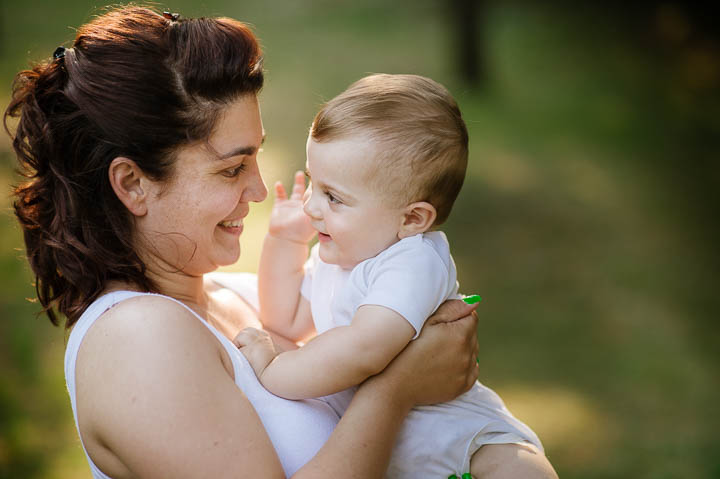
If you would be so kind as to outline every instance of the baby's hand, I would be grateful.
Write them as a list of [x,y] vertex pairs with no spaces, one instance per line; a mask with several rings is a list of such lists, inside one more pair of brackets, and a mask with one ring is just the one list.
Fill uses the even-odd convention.
[[237,334],[233,342],[240,350],[246,358],[254,370],[257,377],[259,378],[266,367],[278,354],[271,338],[267,332],[254,328],[250,327],[244,329]]
[[276,198],[271,215],[269,226],[269,234],[274,237],[300,243],[308,243],[314,235],[315,231],[311,224],[310,219],[304,212],[303,207],[303,196],[305,192],[305,181],[303,172],[299,171],[295,173],[293,189],[288,199],[284,186],[279,181],[275,183],[275,194]]

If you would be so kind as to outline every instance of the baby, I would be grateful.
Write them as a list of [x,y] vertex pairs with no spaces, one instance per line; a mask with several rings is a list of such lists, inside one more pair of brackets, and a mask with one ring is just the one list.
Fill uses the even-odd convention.
[[[260,381],[272,393],[292,400],[324,396],[340,416],[348,405],[356,385],[384,369],[407,344],[417,336],[427,318],[447,299],[459,298],[456,271],[445,234],[435,229],[447,219],[464,180],[468,153],[468,134],[458,106],[445,88],[430,79],[418,76],[380,74],[363,78],[326,104],[314,119],[307,142],[307,192],[302,172],[298,172],[289,198],[280,182],[275,185],[276,199],[263,249],[258,274],[261,319],[266,328],[298,342],[318,335],[297,350],[276,354],[271,347],[245,352]],[[542,450],[538,437],[507,410],[499,396],[478,382],[471,390],[452,402],[417,408],[409,415],[392,456],[388,477],[408,478],[445,477],[469,473],[471,456],[484,444],[529,443]],[[318,241],[308,256],[308,244],[317,232]]]

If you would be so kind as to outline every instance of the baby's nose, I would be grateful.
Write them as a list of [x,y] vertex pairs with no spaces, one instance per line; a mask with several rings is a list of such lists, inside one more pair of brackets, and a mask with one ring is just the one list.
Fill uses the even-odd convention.
[[313,205],[316,203],[313,201],[313,197],[309,188],[303,195],[303,209],[306,215],[314,219],[319,219],[319,209]]

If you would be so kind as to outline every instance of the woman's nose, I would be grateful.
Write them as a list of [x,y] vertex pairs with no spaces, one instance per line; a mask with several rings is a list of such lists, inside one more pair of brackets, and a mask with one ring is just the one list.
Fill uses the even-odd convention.
[[243,195],[246,201],[261,202],[267,197],[268,192],[267,188],[259,171],[256,167],[252,173],[252,177],[249,182]]

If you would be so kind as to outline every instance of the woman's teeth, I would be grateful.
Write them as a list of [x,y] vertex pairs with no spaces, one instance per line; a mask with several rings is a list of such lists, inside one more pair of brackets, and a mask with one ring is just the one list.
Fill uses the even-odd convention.
[[224,221],[220,223],[219,222],[220,226],[227,227],[238,227],[242,226],[242,220],[235,220],[233,221]]

